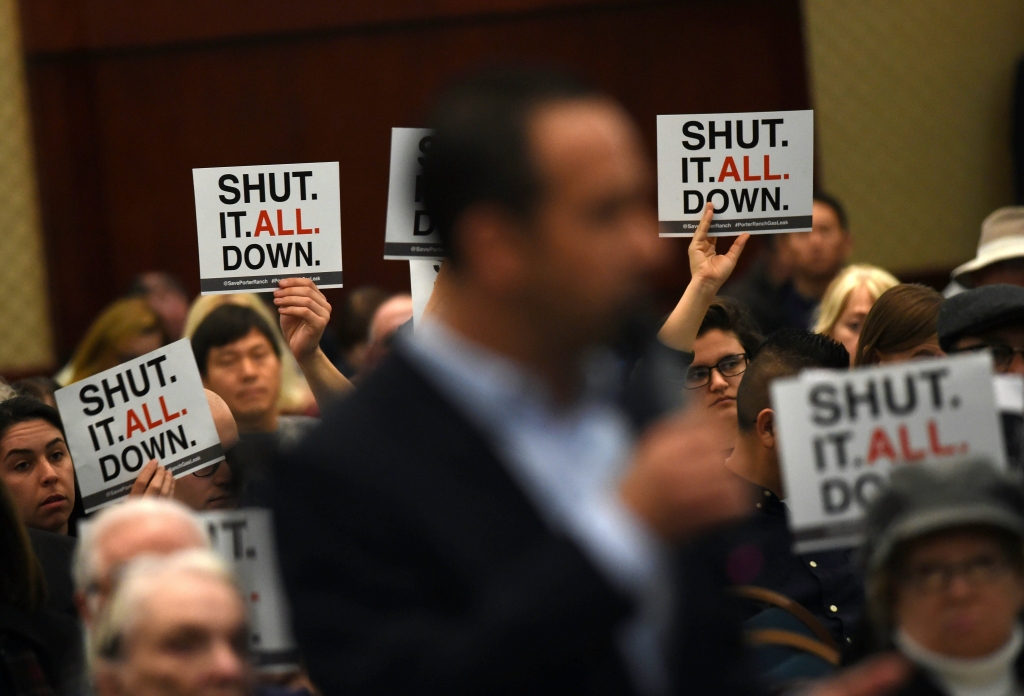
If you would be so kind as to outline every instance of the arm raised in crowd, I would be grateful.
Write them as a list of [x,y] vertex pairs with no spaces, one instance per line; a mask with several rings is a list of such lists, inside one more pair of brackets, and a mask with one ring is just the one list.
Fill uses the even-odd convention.
[[735,240],[726,254],[717,254],[716,239],[708,236],[710,225],[713,218],[713,206],[709,203],[691,241],[688,252],[692,278],[677,305],[659,332],[658,337],[662,343],[676,350],[692,352],[699,328],[709,307],[720,289],[733,272],[740,255],[749,238],[749,234],[744,233]]
[[352,389],[353,385],[330,361],[318,345],[331,316],[331,307],[326,298],[311,280],[303,278],[289,278],[280,280],[278,289],[274,291],[274,303],[279,312],[281,329],[289,348],[295,357],[321,409],[332,400]]

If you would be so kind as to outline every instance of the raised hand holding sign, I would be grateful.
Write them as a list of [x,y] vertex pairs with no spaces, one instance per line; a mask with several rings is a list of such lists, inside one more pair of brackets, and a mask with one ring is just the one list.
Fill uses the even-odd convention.
[[279,312],[281,329],[288,346],[297,361],[319,405],[321,405],[352,388],[352,384],[330,361],[321,349],[319,343],[331,317],[331,305],[313,281],[307,278],[287,278],[279,281],[278,289],[274,291],[274,303]]

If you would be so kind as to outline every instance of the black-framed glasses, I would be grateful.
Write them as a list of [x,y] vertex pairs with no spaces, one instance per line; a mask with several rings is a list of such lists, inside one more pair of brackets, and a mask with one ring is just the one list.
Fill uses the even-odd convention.
[[225,460],[221,460],[201,469],[192,472],[193,475],[197,477],[204,478],[209,477],[214,475]]
[[724,377],[733,377],[741,374],[747,369],[748,359],[746,353],[739,353],[725,356],[712,366],[691,366],[687,371],[685,381],[685,387],[692,390],[706,386],[710,383],[712,370],[716,370]]
[[915,590],[927,593],[935,593],[948,590],[954,578],[961,577],[973,587],[989,584],[1006,573],[1010,567],[1009,560],[999,554],[985,554],[962,562],[949,564],[937,563],[923,564],[919,567],[908,569],[902,573],[902,581]]
[[992,354],[994,366],[997,371],[1002,372],[1009,370],[1013,362],[1015,356],[1019,355],[1024,359],[1024,348],[1015,348],[1005,343],[999,342],[992,343],[983,343],[976,345],[954,350],[953,352],[974,352],[984,350],[989,350]]

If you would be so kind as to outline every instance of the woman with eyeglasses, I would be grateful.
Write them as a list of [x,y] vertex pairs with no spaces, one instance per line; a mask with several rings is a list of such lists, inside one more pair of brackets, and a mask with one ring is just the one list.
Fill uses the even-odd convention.
[[1008,696],[1024,694],[1024,631],[1021,626],[1021,614],[1024,609],[1024,492],[983,461],[971,461],[944,468],[917,466],[898,469],[892,476],[889,488],[876,498],[866,518],[866,541],[862,556],[866,565],[867,591],[874,646],[880,649],[897,649],[917,667],[917,674],[900,693],[917,695],[984,696]]
[[714,208],[709,204],[690,244],[688,251],[692,278],[678,304],[666,321],[658,335],[660,341],[671,348],[693,356],[684,384],[690,402],[705,408],[721,422],[730,439],[722,448],[727,453],[733,448],[737,431],[736,395],[748,361],[762,341],[760,331],[750,313],[734,299],[715,297],[733,271],[749,235],[744,233],[735,240],[726,254],[717,254],[715,239],[708,236]]

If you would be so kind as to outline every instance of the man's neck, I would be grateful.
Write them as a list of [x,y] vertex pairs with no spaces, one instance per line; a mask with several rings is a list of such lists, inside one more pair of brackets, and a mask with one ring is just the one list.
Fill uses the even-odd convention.
[[821,300],[832,278],[820,278],[803,276],[799,274],[794,274],[792,278],[792,283],[794,288],[798,294],[807,299],[817,302]]
[[737,475],[753,484],[769,490],[782,500],[784,494],[778,462],[774,451],[765,449],[756,438],[756,434],[741,433],[732,456],[726,462],[726,466]]
[[474,292],[455,292],[437,311],[434,318],[465,339],[515,362],[541,379],[559,403],[569,403],[577,396],[582,384],[581,351],[558,343],[557,336],[547,335],[533,324],[524,313],[487,299]]
[[239,433],[268,433],[275,432],[278,427],[278,418],[279,414],[275,408],[264,414],[247,418],[236,415],[236,421]]

